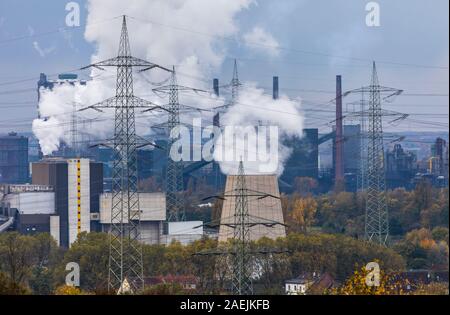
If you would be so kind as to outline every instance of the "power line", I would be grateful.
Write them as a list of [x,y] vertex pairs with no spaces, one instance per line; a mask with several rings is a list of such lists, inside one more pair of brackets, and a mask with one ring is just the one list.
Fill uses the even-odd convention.
[[[184,27],[174,26],[150,20],[141,18],[134,17],[130,16],[130,18],[138,21],[176,30],[209,37],[222,39],[224,40],[236,42],[253,46],[276,49],[278,50],[289,51],[304,54],[313,55],[336,58],[340,59],[349,60],[360,61],[370,63],[373,61],[371,59],[355,57],[341,56],[332,54],[298,49],[290,48],[282,46],[276,46],[272,45],[264,44],[257,42],[243,41],[235,37],[224,36],[214,35],[203,32],[197,31]],[[395,65],[402,66],[424,68],[428,68],[448,70],[449,68],[446,66],[440,66],[417,64],[385,61],[381,61],[377,63],[384,64]]]

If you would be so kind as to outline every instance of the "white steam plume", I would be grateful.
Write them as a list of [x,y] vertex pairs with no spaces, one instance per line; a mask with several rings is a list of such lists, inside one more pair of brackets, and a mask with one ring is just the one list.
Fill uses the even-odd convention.
[[[283,174],[283,166],[291,153],[291,149],[283,145],[282,139],[293,136],[302,136],[304,122],[300,110],[300,101],[294,101],[283,95],[278,100],[273,100],[271,95],[265,94],[264,90],[256,88],[256,84],[246,84],[246,88],[241,88],[237,103],[229,109],[221,119],[221,124],[228,126],[239,126],[245,128],[235,129],[235,134],[228,136],[225,131],[216,146],[215,159],[224,161],[219,164],[223,172],[228,174],[237,172],[240,159],[242,158],[246,174],[258,174],[275,173],[279,175]],[[256,131],[257,135],[256,142],[247,140],[249,128]],[[233,155],[232,160],[226,158],[228,153]],[[261,125],[256,129],[252,126]]]
[[[91,59],[93,63],[113,57],[117,55],[121,22],[120,18],[104,23],[97,23],[126,14],[132,55],[167,67],[176,64],[178,84],[209,90],[211,74],[218,72],[226,56],[226,47],[221,37],[239,36],[240,31],[235,20],[237,14],[247,9],[257,1],[251,0],[151,0],[88,0],[88,14],[85,38],[96,46],[96,50]],[[68,136],[73,102],[80,108],[91,105],[113,96],[115,92],[115,68],[104,72],[94,68],[91,72],[91,78],[85,86],[79,85],[72,86],[66,85],[57,86],[51,91],[42,91],[40,106],[40,115],[49,119],[33,121],[33,130],[39,140],[44,155],[50,154],[57,149],[61,141],[69,142]],[[266,124],[279,126],[279,136],[297,134],[301,133],[303,121],[299,113],[299,103],[291,101],[284,97],[275,101],[255,87],[241,89],[239,103],[222,116],[221,124],[246,125],[262,120]],[[134,75],[135,81],[134,89],[135,95],[160,104],[167,104],[167,98],[163,99],[151,92],[152,86],[148,82],[161,82],[169,77],[169,73],[159,70],[151,70],[144,73]],[[99,139],[111,138],[113,131],[113,121],[114,113],[112,109],[100,114],[91,110],[80,113],[79,120],[94,119],[89,128],[84,131]],[[161,123],[167,114],[143,114],[136,112],[136,126],[138,135],[150,134],[152,122]],[[224,98],[189,96],[184,94],[180,95],[181,103],[195,107],[209,108],[224,104]],[[280,145],[279,149],[280,166],[289,154],[289,150]],[[222,169],[228,173],[233,168],[222,163]],[[281,165],[276,172],[283,170]],[[207,33],[207,36],[198,33]]]

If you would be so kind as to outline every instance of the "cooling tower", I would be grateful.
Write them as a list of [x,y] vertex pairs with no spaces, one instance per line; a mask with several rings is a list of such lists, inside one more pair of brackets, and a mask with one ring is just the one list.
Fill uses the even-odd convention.
[[[272,221],[284,223],[281,203],[280,199],[269,197],[258,199],[258,197],[253,196],[248,196],[248,210],[251,217],[251,222],[265,222]],[[246,189],[272,195],[278,197],[280,196],[278,182],[276,175],[245,175],[245,179]],[[233,228],[222,224],[234,223],[235,207],[235,197],[225,197],[223,204],[219,234],[219,242],[223,242],[233,237]],[[257,240],[263,237],[267,237],[273,239],[286,236],[285,226],[277,224],[270,227],[264,225],[256,224],[250,227],[250,240]],[[225,188],[225,195],[232,194],[237,194],[231,190],[236,189],[237,175],[228,175]],[[248,192],[249,195],[253,193]]]

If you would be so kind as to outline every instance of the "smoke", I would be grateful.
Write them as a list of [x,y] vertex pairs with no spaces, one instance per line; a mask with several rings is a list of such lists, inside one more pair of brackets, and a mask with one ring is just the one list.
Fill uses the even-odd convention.
[[[210,78],[219,72],[227,53],[227,42],[220,39],[224,37],[242,36],[235,17],[241,12],[249,9],[257,2],[253,0],[170,0],[131,0],[127,1],[115,0],[89,0],[87,6],[88,13],[85,39],[97,47],[91,58],[92,63],[111,58],[117,55],[121,25],[120,16],[126,14],[132,55],[166,67],[176,66],[178,84],[206,90],[211,90]],[[87,85],[58,85],[51,91],[43,90],[39,106],[41,119],[33,121],[33,131],[38,138],[43,154],[47,155],[57,150],[61,142],[70,143],[69,134],[74,101],[80,109],[115,95],[115,69],[100,70],[92,67]],[[278,126],[279,137],[301,133],[303,121],[299,111],[299,103],[283,97],[275,101],[252,85],[241,89],[239,102],[224,115],[221,124],[244,126],[262,121],[266,124]],[[78,120],[89,121],[88,127],[80,129],[98,139],[107,139],[112,137],[114,112],[110,109],[100,113],[90,110],[79,113]],[[135,73],[134,94],[158,104],[166,104],[168,99],[150,91],[154,87],[149,83],[166,82],[170,74],[161,70],[154,69],[143,73]],[[179,95],[182,104],[206,109],[222,105],[226,102],[223,97],[216,98],[209,95],[200,95],[183,93]],[[150,126],[165,121],[166,113],[144,113],[136,112],[136,126],[138,135],[148,135],[152,133]],[[280,173],[281,166],[289,154],[289,149],[279,145],[278,156],[280,162],[276,172]],[[232,171],[233,165],[222,163],[222,169],[227,173]],[[192,124],[192,115],[185,115],[184,120]],[[114,17],[119,17],[103,24],[98,21],[107,21]],[[213,114],[202,113],[202,118]],[[206,117],[211,122],[211,117]]]
[[279,99],[273,100],[271,95],[265,94],[264,90],[257,88],[256,83],[248,83],[240,90],[237,103],[229,109],[221,119],[222,125],[235,127],[232,133],[223,132],[216,145],[215,159],[220,161],[221,170],[227,174],[236,173],[238,169],[238,164],[242,160],[244,164],[244,170],[246,174],[283,174],[283,165],[289,157],[292,150],[283,144],[283,138],[297,136],[301,137],[304,123],[300,108],[301,100],[291,100],[286,96],[282,95]]
[[[91,59],[93,63],[113,57],[117,55],[121,22],[120,18],[104,23],[99,23],[125,14],[130,17],[127,19],[132,55],[168,67],[172,65],[177,66],[179,84],[205,89],[210,89],[209,84],[198,79],[209,75],[211,71],[217,71],[224,59],[226,47],[221,44],[220,36],[233,36],[239,32],[234,19],[237,14],[252,4],[253,0],[218,0],[214,1],[202,0],[174,0],[170,1],[160,0],[147,1],[143,0],[122,1],[118,0],[90,0],[87,5],[88,13],[85,39],[96,46],[96,50]],[[76,98],[80,108],[94,104],[114,95],[115,87],[114,70],[102,71],[94,68],[90,73],[91,77],[86,86],[57,86],[50,92],[44,91],[40,104],[40,115],[48,120],[40,119],[33,122],[33,130],[39,140],[44,155],[50,154],[58,148],[60,142],[66,140],[70,124],[72,103]],[[168,78],[168,72],[153,70],[146,74],[135,74],[135,95],[163,105],[168,101],[152,94],[149,82],[159,82]],[[113,133],[113,110],[105,110],[99,118],[103,120],[93,124],[95,128],[86,131],[95,136]],[[160,118],[156,120],[154,114],[137,114],[138,120],[136,125],[138,134],[150,134],[149,125],[154,121],[161,122]],[[195,102],[191,99],[184,100],[198,107],[210,107],[215,105],[207,98],[196,98]],[[204,36],[182,30],[186,25],[190,29],[208,33],[210,36]],[[88,111],[85,115],[98,116],[96,112]]]

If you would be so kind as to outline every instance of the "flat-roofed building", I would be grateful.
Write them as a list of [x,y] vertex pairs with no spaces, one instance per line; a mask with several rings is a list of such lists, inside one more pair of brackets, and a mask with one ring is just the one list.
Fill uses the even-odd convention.
[[[166,201],[165,194],[160,192],[150,193],[139,192],[140,223],[141,241],[147,244],[161,244],[161,236],[163,228],[163,223],[166,219]],[[112,194],[110,193],[103,193],[100,198],[100,223],[104,232],[109,232],[111,224]],[[123,223],[128,224],[128,216],[125,212]]]

